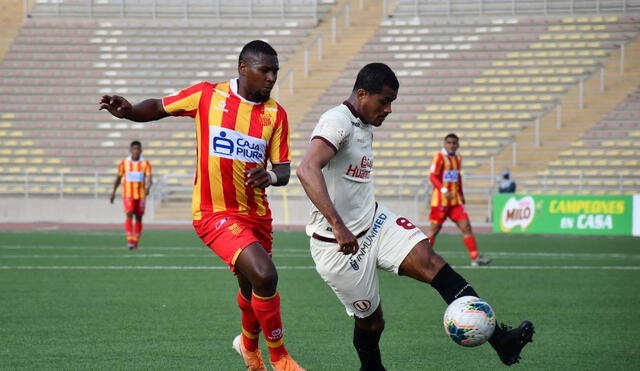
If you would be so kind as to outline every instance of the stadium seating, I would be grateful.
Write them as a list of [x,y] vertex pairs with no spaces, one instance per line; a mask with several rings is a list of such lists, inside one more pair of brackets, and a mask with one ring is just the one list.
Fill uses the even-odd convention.
[[444,136],[451,131],[461,136],[465,175],[472,176],[477,167],[512,141],[513,136],[549,110],[570,87],[599,69],[603,59],[621,44],[636,36],[640,28],[640,17],[633,15],[578,17],[545,16],[476,18],[415,18],[383,21],[376,37],[366,44],[339,78],[296,128],[293,149],[301,151],[319,115],[348,96],[358,70],[369,61],[380,61],[389,64],[399,76],[401,85],[399,97],[393,108],[394,112],[376,133],[375,149],[377,188],[380,194],[425,193],[427,188],[427,175],[431,155],[440,148]]
[[[119,160],[127,155],[129,142],[136,138],[143,142],[146,156],[152,161],[157,174],[177,174],[193,172],[194,153],[192,120],[169,118],[160,123],[145,125],[115,119],[97,109],[101,94],[120,94],[135,102],[150,97],[162,97],[202,80],[217,81],[236,76],[237,57],[241,47],[248,41],[259,38],[269,41],[279,52],[280,60],[284,62],[317,23],[313,20],[262,19],[259,24],[248,26],[246,20],[133,20],[125,18],[106,21],[79,19],[33,18],[27,20],[0,66],[0,165],[4,192],[24,192],[26,187],[30,193],[95,193],[94,189],[74,184],[64,177],[64,172],[85,176],[88,182],[101,185],[97,192],[108,192]],[[37,186],[32,181],[34,174],[48,174],[48,186]]]
[[537,178],[527,180],[521,183],[523,192],[538,193],[548,193],[591,194],[595,192],[603,194],[637,193],[640,187],[640,86],[625,101],[620,103],[589,131],[585,132],[581,139],[571,144],[569,149],[562,152],[558,158],[550,162],[547,168],[540,172]]
[[[46,12],[36,6],[0,66],[0,193],[30,192],[47,194],[72,193],[78,195],[109,191],[117,162],[126,155],[130,140],[142,140],[146,157],[152,161],[156,174],[179,174],[165,181],[188,190],[195,157],[194,138],[191,120],[170,118],[158,123],[140,124],[114,119],[97,109],[100,94],[121,94],[133,101],[170,94],[195,82],[205,80],[216,81],[234,77],[238,51],[245,42],[259,37],[273,43],[284,63],[316,25],[315,19],[262,19],[255,24],[242,19],[132,19],[116,15],[108,19],[83,17],[79,9],[72,18],[37,17],[55,8],[57,2],[43,1]],[[379,195],[395,197],[425,196],[428,187],[427,174],[432,154],[440,148],[443,136],[454,131],[461,137],[465,176],[473,176],[475,170],[510,143],[514,136],[551,108],[568,89],[596,71],[613,50],[635,38],[640,30],[640,15],[629,13],[585,16],[503,15],[463,18],[431,17],[395,17],[383,20],[375,37],[368,41],[333,84],[300,122],[293,122],[292,147],[295,166],[301,158],[312,129],[321,113],[347,98],[358,70],[368,62],[381,61],[390,65],[400,78],[401,90],[392,115],[377,132],[374,146],[376,184]],[[640,129],[624,126],[637,117],[637,102],[626,102],[581,142],[621,151],[630,160],[639,153],[632,139]],[[581,165],[610,168],[616,164],[584,158]],[[295,176],[287,189],[292,196],[304,194]],[[611,179],[593,178],[591,189],[595,189]],[[71,10],[84,2],[65,0]],[[561,167],[551,163],[548,172]],[[25,174],[45,174],[44,179]],[[573,151],[585,150],[576,143]],[[635,184],[631,177],[622,184]],[[401,1],[398,12],[408,3]],[[323,1],[328,6],[336,1]]]

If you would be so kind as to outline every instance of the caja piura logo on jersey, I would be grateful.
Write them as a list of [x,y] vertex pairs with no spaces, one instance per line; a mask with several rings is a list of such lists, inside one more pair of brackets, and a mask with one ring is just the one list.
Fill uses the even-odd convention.
[[209,140],[211,156],[219,157],[253,163],[264,163],[267,143],[264,139],[249,136],[232,130],[210,125],[210,136]]

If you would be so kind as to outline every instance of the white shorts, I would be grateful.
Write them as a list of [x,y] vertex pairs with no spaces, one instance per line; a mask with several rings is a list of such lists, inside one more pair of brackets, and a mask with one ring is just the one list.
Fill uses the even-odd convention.
[[310,239],[311,254],[316,266],[317,271],[323,279],[331,288],[345,307],[347,315],[365,318],[374,312],[380,304],[379,287],[377,268],[398,274],[399,266],[417,243],[427,238],[424,233],[407,219],[398,216],[378,202],[378,204],[373,223],[368,232],[358,239],[360,248],[355,255],[346,255],[336,251],[338,245],[334,243],[321,241],[314,238]]

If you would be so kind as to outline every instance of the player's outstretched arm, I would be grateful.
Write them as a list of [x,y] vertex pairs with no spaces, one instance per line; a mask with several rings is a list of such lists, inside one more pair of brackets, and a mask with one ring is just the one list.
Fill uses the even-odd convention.
[[322,170],[335,154],[334,150],[321,139],[313,139],[310,143],[309,149],[302,160],[296,171],[296,173],[308,197],[318,209],[325,217],[332,227],[334,235],[339,245],[338,250],[346,254],[353,254],[357,252],[359,247],[356,237],[347,229],[332,202],[328,193],[326,183],[322,174]]
[[163,106],[161,99],[147,99],[137,104],[133,105],[123,97],[115,95],[114,96],[104,95],[99,102],[100,106],[99,110],[106,110],[116,117],[126,119],[137,122],[145,122],[157,120],[168,116],[168,115]]

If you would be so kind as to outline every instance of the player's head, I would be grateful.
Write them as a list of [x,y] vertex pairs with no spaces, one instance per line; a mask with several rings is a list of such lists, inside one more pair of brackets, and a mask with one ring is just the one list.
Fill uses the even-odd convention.
[[130,146],[130,150],[131,156],[134,161],[136,161],[139,159],[142,152],[142,145],[140,141],[135,140],[131,142]]
[[386,64],[380,63],[370,63],[363,67],[358,74],[352,92],[352,98],[355,98],[358,113],[362,116],[362,120],[369,124],[376,126],[380,126],[385,119],[392,111],[391,104],[397,97],[399,87],[399,83],[395,73]]
[[277,75],[279,68],[277,53],[268,43],[260,40],[254,40],[245,45],[242,49],[239,56],[238,70],[239,74],[239,83],[243,90],[247,92],[249,96],[245,98],[258,102],[264,102],[268,100],[272,89],[277,79]]
[[502,175],[505,180],[508,180],[510,177],[510,173],[508,169],[504,169],[506,170],[503,170]]
[[449,133],[444,139],[444,147],[448,154],[453,156],[454,155],[455,155],[459,147],[459,139],[457,135],[453,133]]

